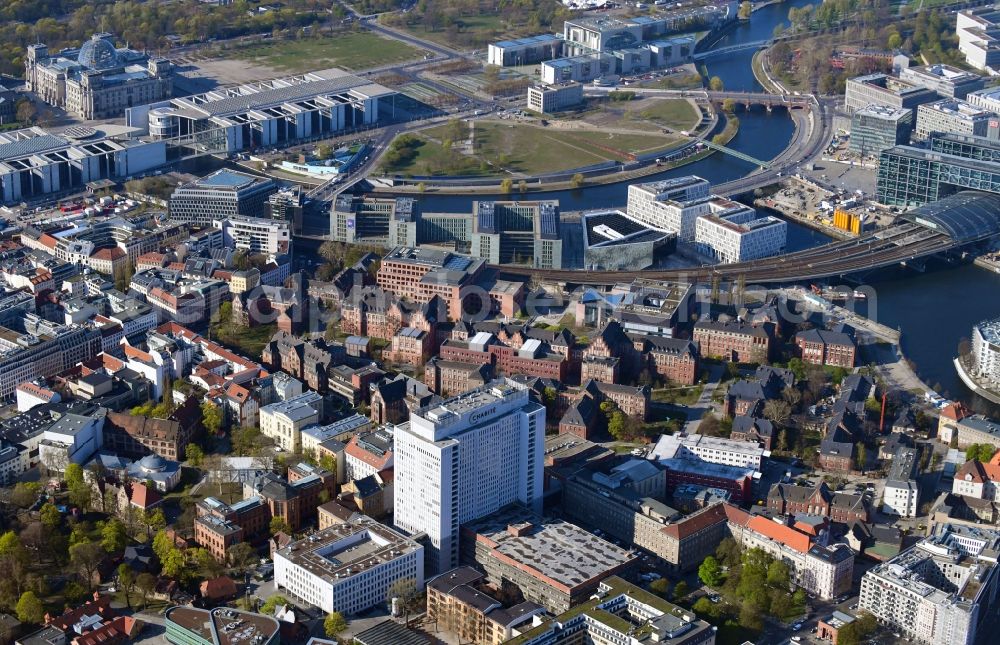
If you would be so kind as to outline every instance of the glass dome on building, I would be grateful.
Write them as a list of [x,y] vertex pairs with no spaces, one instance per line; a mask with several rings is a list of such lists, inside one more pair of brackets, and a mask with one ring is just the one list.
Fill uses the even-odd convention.
[[79,51],[77,62],[89,69],[98,70],[112,69],[119,66],[118,53],[112,42],[109,34],[94,34],[91,39],[83,44]]

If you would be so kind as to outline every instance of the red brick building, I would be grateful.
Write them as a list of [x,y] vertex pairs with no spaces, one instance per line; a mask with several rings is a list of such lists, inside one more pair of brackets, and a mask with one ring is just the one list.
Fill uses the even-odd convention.
[[794,515],[803,513],[828,517],[833,521],[848,524],[855,521],[866,523],[870,521],[871,510],[862,496],[831,492],[824,482],[814,488],[785,484],[776,484],[771,487],[767,500],[768,510],[777,515]]
[[850,369],[854,367],[856,359],[856,346],[853,338],[844,332],[819,329],[813,329],[800,332],[795,336],[795,342],[799,356],[805,362],[818,365],[828,365]]
[[652,372],[675,383],[687,385],[692,385],[697,381],[699,364],[698,348],[694,343],[688,340],[655,336],[633,335],[634,348],[644,357],[643,366],[648,368]]
[[459,361],[451,361],[435,357],[426,364],[424,372],[424,383],[433,391],[443,397],[447,397],[466,392],[486,384],[493,379],[493,372],[492,365],[471,364]]
[[770,337],[764,329],[739,322],[722,322],[706,320],[697,322],[694,327],[693,339],[698,345],[700,357],[719,357],[724,360],[742,363],[766,363],[770,354]]

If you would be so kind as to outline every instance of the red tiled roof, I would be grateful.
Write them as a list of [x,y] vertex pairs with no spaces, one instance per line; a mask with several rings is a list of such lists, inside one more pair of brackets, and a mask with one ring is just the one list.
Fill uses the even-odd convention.
[[961,402],[957,402],[948,405],[941,409],[940,416],[957,421],[969,416],[970,412]]
[[118,247],[108,247],[97,250],[91,257],[94,259],[109,261],[124,258],[126,255],[125,251]]
[[200,591],[203,598],[213,599],[226,598],[236,595],[237,589],[235,582],[230,578],[226,576],[219,576],[221,577],[203,581],[200,586]]
[[57,245],[57,239],[47,233],[43,233],[38,239],[39,243],[50,249],[54,249]]
[[675,539],[682,539],[694,534],[710,526],[727,521],[727,514],[723,504],[716,504],[661,529],[664,534]]
[[740,526],[746,526],[750,520],[751,516],[750,514],[735,506],[727,503],[723,504],[728,523],[736,524]]
[[811,538],[807,535],[787,526],[761,516],[753,516],[747,525],[749,529],[783,544],[801,553],[807,553],[811,545]]
[[130,500],[133,505],[143,509],[147,509],[152,507],[159,503],[162,499],[159,493],[153,488],[148,487],[143,483],[133,483]]
[[148,353],[144,351],[127,344],[123,344],[122,347],[126,358],[129,358],[152,364],[153,360],[152,356]]
[[358,445],[358,439],[356,434],[350,440],[345,449],[345,453],[373,467],[377,470],[383,470],[392,456],[392,452],[388,451],[381,457],[365,450]]
[[49,620],[47,624],[66,632],[85,615],[92,615],[96,614],[106,618],[112,618],[116,616],[116,612],[111,608],[110,604],[111,600],[110,596],[99,596],[95,599],[89,600],[78,607],[66,610],[63,614]]
[[130,638],[133,633],[138,622],[134,617],[120,616],[93,630],[77,637],[71,641],[72,645],[115,645],[130,642]]

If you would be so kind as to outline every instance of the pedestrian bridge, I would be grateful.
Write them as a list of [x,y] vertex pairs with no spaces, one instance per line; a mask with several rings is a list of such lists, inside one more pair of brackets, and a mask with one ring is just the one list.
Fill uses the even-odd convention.
[[716,49],[695,53],[693,57],[694,61],[699,61],[715,57],[722,56],[742,51],[751,50],[763,49],[769,46],[774,42],[772,39],[742,43]]

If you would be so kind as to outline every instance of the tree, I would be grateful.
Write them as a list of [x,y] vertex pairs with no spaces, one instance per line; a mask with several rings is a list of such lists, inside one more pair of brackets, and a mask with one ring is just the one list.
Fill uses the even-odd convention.
[[187,562],[184,554],[180,549],[173,547],[167,554],[165,558],[161,558],[161,567],[163,575],[180,580],[188,576]]
[[683,598],[689,593],[689,588],[687,582],[683,580],[681,580],[675,585],[673,593],[673,598],[675,601]]
[[570,183],[572,187],[576,189],[583,187],[585,183],[585,179],[583,173],[577,173],[572,176]]
[[0,558],[26,558],[27,554],[24,551],[23,545],[17,534],[12,530],[0,535]]
[[222,411],[220,407],[208,401],[204,401],[200,406],[202,415],[202,424],[206,431],[211,435],[216,435],[222,430],[224,421]]
[[790,586],[790,571],[788,565],[784,562],[780,560],[775,560],[769,564],[767,571],[767,584],[777,589],[788,590]]
[[862,442],[857,442],[855,445],[855,454],[856,466],[859,471],[864,471],[867,463],[866,445]]
[[118,584],[125,596],[127,607],[131,610],[130,598],[130,594],[134,586],[135,580],[135,574],[129,565],[125,563],[121,563],[117,569]]
[[257,552],[249,543],[241,542],[231,546],[227,552],[227,559],[231,567],[240,570],[244,570],[249,568],[257,560]]
[[213,579],[219,577],[223,571],[223,567],[207,549],[202,548],[194,549],[194,560],[198,568],[200,577],[206,579]]
[[966,460],[977,460],[983,463],[988,463],[992,458],[996,451],[996,448],[991,444],[984,443],[982,444],[971,444],[966,450]]
[[720,92],[724,90],[724,84],[721,78],[717,76],[713,76],[709,81],[709,89],[712,91]]
[[669,581],[665,578],[658,578],[650,583],[649,587],[651,591],[662,597],[667,597],[670,587]]
[[500,187],[500,191],[505,194],[510,193],[513,187],[513,180],[509,178],[506,178],[501,181]]
[[890,50],[896,50],[900,48],[902,44],[903,40],[901,36],[898,32],[893,32],[888,36],[887,41],[887,48]]
[[278,533],[284,533],[288,534],[291,530],[287,522],[280,516],[275,516],[270,520],[269,527],[270,533],[272,536]]
[[752,10],[752,3],[748,0],[744,0],[740,4],[737,16],[741,20],[748,20],[751,18]]
[[626,439],[626,423],[625,416],[620,410],[616,410],[612,414],[608,424],[608,432],[616,440],[621,441]]
[[166,519],[162,508],[157,508],[150,511],[146,511],[144,517],[144,522],[147,527],[147,540],[150,533],[155,533],[165,528],[166,526]]
[[49,502],[42,506],[39,512],[41,523],[48,529],[52,531],[56,531],[62,522],[62,515],[53,503]]
[[347,629],[347,622],[340,612],[332,612],[326,616],[323,623],[325,635],[330,638],[335,638]]
[[160,530],[155,535],[152,542],[152,548],[158,559],[162,561],[166,558],[170,551],[176,548],[172,539],[166,532],[165,530]]
[[771,597],[771,601],[769,613],[776,618],[783,619],[793,613],[793,606],[791,594],[786,592],[774,592]]
[[64,480],[68,487],[71,488],[78,485],[85,485],[84,476],[82,467],[78,464],[74,463],[70,463],[66,467],[64,474]]
[[328,159],[333,156],[333,149],[331,145],[327,144],[319,144],[315,149],[315,156],[319,159],[323,160]]
[[723,111],[729,114],[733,114],[735,111],[735,102],[732,98],[728,98],[723,101],[722,106]]
[[692,607],[693,611],[699,616],[706,619],[715,619],[718,615],[718,611],[715,604],[710,601],[708,597],[701,595]]
[[739,618],[739,625],[745,629],[751,630],[757,632],[761,631],[764,627],[763,620],[758,610],[750,603],[744,603],[740,609]]
[[273,615],[274,612],[277,606],[290,604],[288,600],[283,596],[279,594],[275,594],[266,599],[260,609],[260,613],[267,615]]
[[185,449],[185,456],[188,462],[190,462],[194,467],[199,468],[204,457],[204,453],[198,445],[190,442]]
[[772,399],[766,401],[763,412],[765,417],[776,425],[784,425],[790,417],[791,413],[791,407],[788,402],[782,399]]
[[71,503],[85,512],[91,509],[93,493],[93,489],[85,483],[71,485],[69,489],[69,499]]
[[737,566],[741,562],[742,550],[739,544],[732,537],[727,537],[721,541],[716,550],[717,559],[724,565],[730,568]]
[[38,482],[20,482],[15,485],[10,498],[11,503],[22,508],[26,508],[32,505],[38,497],[41,487]]
[[70,547],[70,561],[75,570],[80,574],[89,591],[93,591],[93,582],[94,576],[106,555],[105,551],[100,544],[89,542],[84,542]]
[[862,612],[855,621],[844,626],[839,629],[837,641],[839,645],[858,645],[864,641],[867,637],[877,629],[878,625],[877,621],[872,614],[866,612]]
[[415,579],[409,578],[400,578],[392,583],[387,590],[386,596],[391,604],[392,598],[398,598],[402,604],[404,611],[404,624],[408,625],[409,612],[417,610],[422,604],[422,595],[417,588]]
[[156,584],[156,577],[146,571],[136,576],[135,585],[139,589],[143,599],[143,608],[146,608],[148,597],[155,590]]
[[698,570],[699,579],[706,585],[710,587],[717,587],[723,582],[723,575],[721,567],[717,559],[712,556],[708,556],[703,561]]
[[27,99],[23,99],[17,102],[17,109],[16,114],[17,120],[25,124],[33,124],[37,116],[38,112],[34,103]]
[[33,591],[26,591],[20,596],[16,606],[16,613],[18,620],[24,623],[40,624],[44,621],[45,613],[44,607],[41,601]]
[[109,553],[116,553],[125,549],[128,539],[126,528],[122,521],[117,518],[110,518],[101,529],[101,546]]
[[77,604],[87,596],[87,590],[76,581],[70,581],[63,587],[62,595],[67,602],[73,605]]

